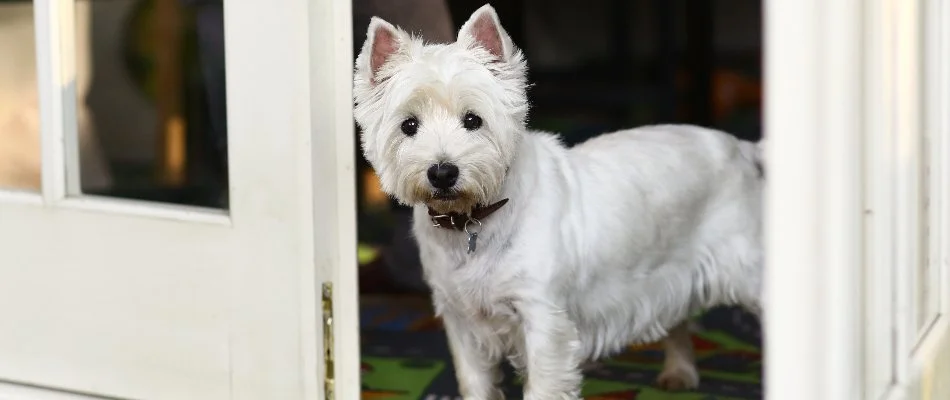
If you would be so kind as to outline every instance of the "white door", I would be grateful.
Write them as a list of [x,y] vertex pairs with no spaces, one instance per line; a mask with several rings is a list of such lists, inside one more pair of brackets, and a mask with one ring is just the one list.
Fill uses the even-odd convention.
[[[79,189],[76,143],[76,83],[72,0],[35,0],[38,73],[42,128],[42,189],[39,194],[0,190],[0,399],[120,398],[125,399],[324,399],[324,377],[335,373],[325,370],[325,327],[335,364],[336,398],[358,399],[358,339],[356,314],[354,149],[351,110],[351,18],[349,1],[283,0],[225,2],[227,89],[230,167],[230,206],[228,210],[201,209],[82,195]],[[322,303],[323,285],[332,283],[332,303]],[[331,304],[335,319],[329,321],[323,307]]]
[[950,3],[940,0],[772,0],[766,2],[766,126],[769,181],[767,231],[766,389],[769,400],[793,399],[828,400],[856,399],[933,400],[950,399],[950,200]]

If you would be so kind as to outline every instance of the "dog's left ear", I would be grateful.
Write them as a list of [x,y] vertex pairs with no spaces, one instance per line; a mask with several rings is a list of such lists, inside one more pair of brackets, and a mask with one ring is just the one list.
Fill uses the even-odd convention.
[[473,13],[467,21],[462,26],[458,35],[458,41],[471,40],[471,45],[476,45],[485,49],[499,61],[507,61],[512,54],[513,46],[511,39],[501,25],[495,9],[490,4],[485,4]]

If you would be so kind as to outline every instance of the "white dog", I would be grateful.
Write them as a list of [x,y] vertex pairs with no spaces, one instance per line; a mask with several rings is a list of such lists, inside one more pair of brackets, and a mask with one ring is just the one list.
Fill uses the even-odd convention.
[[379,176],[383,190],[414,209],[414,230],[436,310],[444,321],[462,394],[467,399],[501,399],[499,364],[506,358],[526,376],[525,399],[534,400],[578,398],[582,379],[581,363],[619,351],[629,344],[666,340],[666,361],[659,382],[665,388],[691,388],[699,383],[685,320],[696,310],[722,304],[740,304],[758,313],[762,278],[761,199],[763,180],[756,146],[717,131],[689,126],[654,126],[606,134],[568,150],[554,135],[527,131],[526,63],[501,25],[493,8],[485,4],[462,27],[454,44],[427,44],[377,17],[371,20],[366,41],[355,64],[355,117],[362,130],[362,149]]

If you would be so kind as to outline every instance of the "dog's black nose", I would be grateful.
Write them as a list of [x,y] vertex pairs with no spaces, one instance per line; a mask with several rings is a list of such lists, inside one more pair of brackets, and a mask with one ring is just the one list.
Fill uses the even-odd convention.
[[453,164],[447,163],[433,164],[427,171],[427,176],[429,181],[432,186],[438,189],[446,190],[451,188],[455,185],[459,175],[459,168]]

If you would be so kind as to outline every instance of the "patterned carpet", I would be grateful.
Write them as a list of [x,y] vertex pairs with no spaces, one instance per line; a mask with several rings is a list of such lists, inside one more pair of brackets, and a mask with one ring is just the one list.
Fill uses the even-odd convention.
[[[652,400],[729,400],[762,399],[761,374],[760,332],[756,319],[736,309],[716,309],[705,314],[698,321],[703,329],[693,337],[702,381],[696,392],[669,393],[659,390],[653,384],[661,366],[662,350],[658,344],[630,348],[627,352],[594,365],[585,372],[584,397],[588,400],[619,400],[623,399]],[[365,297],[361,299],[363,399],[410,400],[454,400],[459,398],[448,348],[439,322],[432,317],[427,299],[407,297]],[[521,399],[520,384],[507,370],[505,388],[509,399]]]

